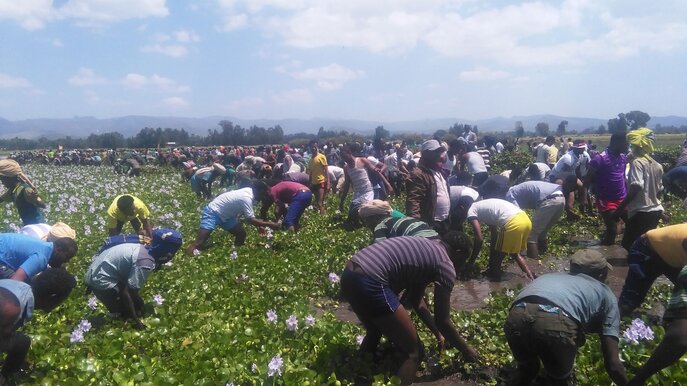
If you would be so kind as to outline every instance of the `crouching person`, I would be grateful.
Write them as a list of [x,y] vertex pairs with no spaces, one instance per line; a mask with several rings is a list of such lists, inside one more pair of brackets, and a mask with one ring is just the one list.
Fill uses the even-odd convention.
[[9,279],[0,280],[0,351],[7,354],[1,373],[0,384],[5,384],[5,378],[20,370],[24,363],[30,347],[31,341],[29,337],[22,332],[16,330],[32,317],[34,308],[49,312],[65,301],[76,285],[76,279],[65,270],[60,268],[49,268],[33,278],[30,285],[23,282]]
[[[458,232],[448,232],[441,241],[409,236],[394,237],[368,246],[353,256],[347,264],[341,278],[341,291],[366,329],[366,335],[360,347],[361,353],[374,353],[383,334],[401,351],[404,357],[397,374],[401,380],[401,385],[408,385],[414,381],[416,371],[421,359],[421,346],[416,329],[408,313],[399,299],[399,293],[405,289],[405,298],[421,319],[436,335],[440,353],[443,349],[445,339],[462,353],[466,361],[478,361],[478,355],[455,328],[450,317],[450,297],[456,277],[455,269],[469,254],[469,241]],[[433,318],[424,300],[425,287],[434,282],[434,314]]]
[[112,316],[119,317],[132,320],[136,329],[143,329],[147,327],[138,319],[142,316],[143,302],[139,293],[151,272],[157,267],[171,260],[182,244],[182,237],[178,231],[170,229],[155,229],[153,233],[152,241],[148,244],[142,244],[136,240],[129,242],[122,239],[122,243],[108,243],[107,241],[86,272],[85,279],[86,285],[106,307]]
[[599,334],[606,369],[611,380],[618,385],[625,385],[627,381],[625,370],[620,361],[618,348],[620,316],[615,296],[605,282],[610,265],[600,253],[592,250],[582,250],[573,255],[570,265],[570,273],[552,273],[543,275],[532,282],[519,293],[512,304],[504,328],[507,340],[518,367],[518,373],[513,385],[531,385],[538,375],[541,361],[544,369],[544,381],[537,384],[556,385],[566,385],[570,383],[578,348],[585,343],[585,332],[594,332]]

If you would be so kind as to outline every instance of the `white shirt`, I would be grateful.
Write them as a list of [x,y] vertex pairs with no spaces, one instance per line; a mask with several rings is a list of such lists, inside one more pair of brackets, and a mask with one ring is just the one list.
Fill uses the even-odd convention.
[[36,224],[27,225],[21,228],[18,233],[32,237],[37,239],[46,240],[49,232],[52,226],[44,223]]
[[437,187],[437,198],[434,216],[435,221],[442,221],[448,218],[450,209],[451,201],[447,183],[443,176],[440,172],[433,171],[434,177]]
[[501,142],[497,142],[495,146],[496,152],[499,153],[503,152],[504,148],[504,146]]
[[544,180],[549,172],[551,171],[551,169],[546,163],[536,162],[534,164],[538,169],[539,173],[539,177],[538,180]]
[[339,179],[344,177],[344,172],[343,168],[333,165],[328,165],[327,167],[328,177],[330,181],[338,181]]
[[466,153],[468,157],[466,161],[467,170],[470,174],[474,174],[488,171],[483,157],[479,153],[475,152]]
[[579,157],[575,155],[571,150],[558,160],[553,169],[551,169],[550,175],[556,177],[561,173],[568,172],[575,172],[575,170],[580,163]]
[[471,188],[467,186],[450,186],[450,200],[452,206],[456,205],[461,198],[466,196],[471,198],[475,201],[479,198],[479,194],[476,190]]
[[231,191],[219,195],[208,204],[208,208],[217,213],[223,221],[241,216],[249,219],[255,217],[253,209],[253,202],[254,198],[252,188],[248,187]]
[[502,199],[498,199],[486,199],[473,203],[467,213],[467,220],[478,219],[482,223],[491,226],[502,227],[514,216],[522,211],[515,205]]
[[547,163],[549,150],[549,146],[545,144],[542,144],[542,145],[538,147],[537,153],[536,162]]

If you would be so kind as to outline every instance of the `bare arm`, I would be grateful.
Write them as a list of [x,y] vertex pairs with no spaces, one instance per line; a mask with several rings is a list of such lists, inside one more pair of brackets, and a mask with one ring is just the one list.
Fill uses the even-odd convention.
[[22,268],[18,268],[15,272],[10,278],[10,279],[24,282],[27,282],[29,278],[26,272]]
[[147,327],[139,320],[137,313],[134,303],[133,297],[137,297],[140,301],[140,297],[138,294],[138,290],[128,288],[126,281],[118,283],[120,298],[121,305],[123,309],[131,318],[134,322],[134,327],[137,329],[144,329]]
[[344,205],[345,199],[348,193],[348,191],[350,187],[350,179],[347,171],[344,167],[344,176],[345,180],[340,193],[340,197],[339,210],[343,212]]
[[441,286],[435,285],[434,295],[435,321],[439,330],[449,343],[460,351],[464,357],[466,361],[475,362],[479,361],[479,355],[475,349],[470,346],[461,334],[457,331],[450,318],[450,291]]
[[481,227],[478,219],[475,218],[470,221],[472,225],[475,239],[474,240],[472,254],[469,261],[469,264],[473,264],[477,257],[478,257],[483,244],[483,235],[481,231]]
[[617,385],[622,386],[626,385],[628,381],[626,376],[625,369],[619,359],[618,338],[604,335],[600,337],[602,351],[604,358],[604,364],[607,372],[612,381]]

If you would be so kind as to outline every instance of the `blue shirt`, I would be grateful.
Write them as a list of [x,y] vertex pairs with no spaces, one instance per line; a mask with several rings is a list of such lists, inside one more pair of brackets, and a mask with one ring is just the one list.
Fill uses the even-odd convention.
[[561,185],[543,181],[528,181],[512,186],[507,193],[505,199],[523,209],[536,209],[542,201],[555,194],[563,196]]
[[20,268],[24,270],[29,278],[46,269],[53,250],[53,243],[40,240],[25,235],[12,233],[0,233],[0,264],[5,265],[15,271]]
[[616,297],[607,285],[585,274],[551,273],[539,277],[521,291],[513,302],[517,303],[528,296],[537,296],[544,299],[561,308],[583,327],[585,332],[599,332],[603,335],[619,338],[619,332],[620,316]]
[[0,281],[0,288],[3,288],[9,291],[18,299],[20,306],[20,313],[15,321],[15,325],[19,327],[26,321],[32,318],[34,306],[34,298],[32,290],[28,284],[16,280],[4,279]]

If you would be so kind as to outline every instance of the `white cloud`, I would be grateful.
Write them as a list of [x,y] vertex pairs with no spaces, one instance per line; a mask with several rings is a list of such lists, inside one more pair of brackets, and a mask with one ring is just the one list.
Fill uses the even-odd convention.
[[185,92],[189,90],[189,87],[180,85],[173,80],[154,74],[150,76],[147,76],[135,73],[129,73],[122,79],[122,84],[129,88],[138,89],[158,89],[164,91],[181,92]]
[[463,81],[486,81],[506,79],[511,77],[511,74],[505,71],[499,70],[493,70],[487,67],[479,66],[471,70],[466,71],[462,71],[459,75],[459,79]]
[[[330,64],[326,66],[306,69],[289,73],[289,75],[296,79],[305,80],[310,80],[315,81],[318,87],[324,90],[333,90],[340,89],[346,82],[357,79],[363,76],[365,72],[358,70],[352,70],[338,64]],[[277,71],[287,71],[282,68],[278,68]]]
[[621,59],[636,56],[646,52],[669,52],[687,47],[687,25],[682,18],[687,12],[687,2],[675,0],[666,1],[659,6],[640,1],[617,1],[597,2],[590,0],[564,0],[560,2],[526,1],[509,5],[499,1],[405,0],[389,1],[253,0],[217,0],[219,11],[224,22],[224,29],[229,31],[250,26],[263,29],[271,36],[280,37],[285,44],[299,48],[344,47],[359,48],[375,53],[400,54],[424,45],[444,57],[467,57],[501,65],[542,65],[579,64],[596,61]]
[[92,69],[84,67],[80,67],[76,74],[68,78],[68,83],[74,86],[80,86],[78,87],[87,86],[100,85],[108,83],[107,79],[96,75]]
[[27,88],[31,87],[31,83],[27,80],[25,78],[12,76],[4,73],[0,73],[0,89],[7,88],[5,89],[14,88]]
[[51,41],[51,44],[55,47],[56,47],[60,48],[64,46],[63,42],[59,39],[56,38]]
[[59,15],[64,18],[75,19],[79,24],[86,25],[95,25],[102,23],[115,22],[130,19],[140,19],[150,17],[165,17],[170,15],[164,0],[69,0],[66,4],[58,9]]
[[174,58],[179,58],[187,55],[188,51],[186,47],[182,45],[175,44],[165,45],[155,44],[153,45],[148,45],[141,48],[142,52],[153,53],[157,53],[165,55]]
[[193,31],[183,30],[179,30],[174,33],[174,35],[177,41],[181,43],[195,43],[200,41],[200,37]]
[[98,105],[101,100],[99,96],[94,92],[90,90],[88,90],[84,93],[87,103],[91,105]]
[[261,106],[264,102],[262,98],[256,97],[248,97],[239,99],[229,102],[226,106],[226,110],[230,112],[240,112],[245,109]]
[[189,106],[189,103],[187,101],[180,97],[167,97],[169,98],[164,98],[161,102],[162,105],[169,108],[177,109],[184,108]]
[[37,30],[43,28],[47,22],[54,17],[54,10],[52,7],[52,0],[0,0],[0,19],[8,19],[13,20],[21,25],[24,29],[31,30]]
[[297,104],[308,103],[312,102],[313,98],[312,93],[307,89],[300,88],[279,92],[274,93],[271,95],[271,99],[274,103],[281,104]]

